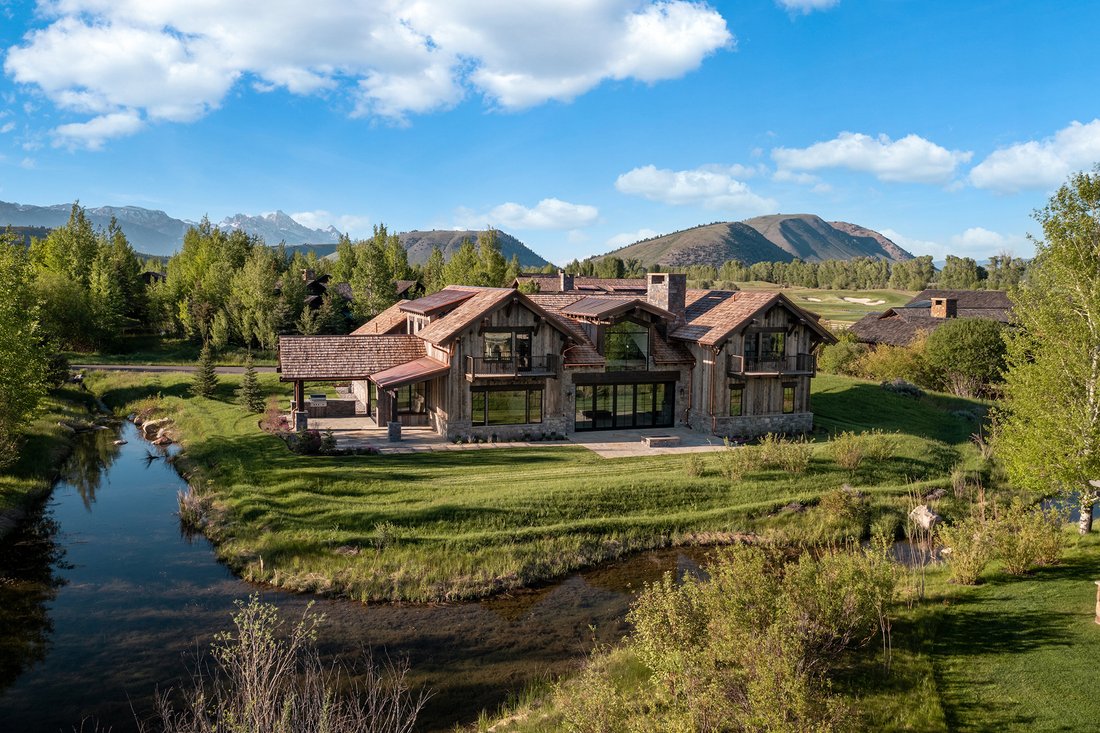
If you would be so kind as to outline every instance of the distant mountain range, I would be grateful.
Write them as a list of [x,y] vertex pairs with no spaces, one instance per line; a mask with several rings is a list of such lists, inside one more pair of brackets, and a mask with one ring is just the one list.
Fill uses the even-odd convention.
[[[104,206],[85,209],[85,214],[94,226],[105,229],[113,216],[135,249],[152,255],[170,255],[181,247],[184,233],[197,222],[173,218],[163,211],[131,206],[120,207]],[[262,237],[266,243],[275,244],[284,241],[288,244],[323,243],[336,243],[340,232],[331,226],[324,229],[313,229],[302,225],[281,211],[257,216],[238,214],[215,224],[224,230],[240,229]],[[72,205],[33,206],[0,201],[0,226],[54,228],[67,224]]]
[[[181,248],[184,233],[197,222],[172,218],[162,211],[131,206],[121,207],[85,208],[85,214],[94,226],[105,229],[113,216],[119,224],[135,250],[152,255],[166,256]],[[251,235],[259,235],[267,244],[274,245],[284,241],[291,249],[313,250],[321,257],[335,252],[340,232],[331,225],[323,229],[308,228],[281,211],[257,216],[239,214],[224,219],[215,225],[224,230],[242,230]],[[7,226],[19,228],[21,235],[43,237],[50,228],[62,226],[68,221],[72,205],[34,206],[0,201],[0,228]],[[448,258],[466,240],[476,240],[479,232],[471,230],[407,231],[399,235],[409,254],[410,263],[423,263],[428,259],[434,246],[439,246]],[[498,240],[506,260],[516,255],[524,268],[544,267],[548,262],[513,236],[499,231]]]
[[753,218],[740,222],[727,222],[708,224],[640,241],[595,258],[614,256],[623,259],[635,259],[647,265],[659,264],[663,267],[679,267],[704,264],[719,266],[727,260],[735,259],[749,264],[762,261],[789,262],[795,259],[812,262],[830,259],[849,259],[857,257],[871,257],[893,261],[909,260],[914,256],[880,233],[848,222],[827,222],[813,214],[784,215],[780,214]]

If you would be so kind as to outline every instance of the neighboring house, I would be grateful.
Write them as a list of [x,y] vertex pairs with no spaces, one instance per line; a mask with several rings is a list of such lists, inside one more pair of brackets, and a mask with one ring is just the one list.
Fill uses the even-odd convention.
[[859,342],[875,345],[907,346],[921,333],[930,333],[948,320],[956,318],[974,318],[994,320],[1006,324],[1011,321],[1013,303],[1004,291],[986,290],[942,290],[930,289],[921,292],[905,305],[888,309],[884,312],[868,314],[851,326],[850,330]]
[[302,270],[302,278],[305,283],[305,294],[304,299],[305,305],[311,309],[316,310],[321,306],[324,297],[330,290],[337,298],[342,298],[345,303],[350,302],[353,297],[351,286],[347,282],[331,283],[331,275],[325,274],[318,276],[311,270]]
[[772,432],[804,432],[811,429],[810,382],[815,372],[814,347],[834,340],[817,318],[780,293],[688,290],[683,274],[650,273],[644,295],[599,294],[571,291],[527,295],[515,289],[452,286],[431,295],[393,305],[349,336],[293,336],[280,339],[280,380],[295,383],[295,408],[304,410],[307,381],[348,380],[361,408],[380,424],[427,425],[448,438],[497,436],[500,440],[532,433],[572,433],[577,431],[684,426],[719,436],[749,436]]
[[398,299],[409,300],[415,299],[424,295],[425,288],[419,280],[398,280],[395,282],[396,288],[396,294]]
[[529,288],[533,285],[537,288],[537,292],[542,294],[568,292],[576,292],[594,294],[624,294],[645,295],[647,291],[647,282],[645,278],[599,278],[566,274],[563,270],[556,274],[521,274],[512,282],[511,287],[518,288],[523,284]]

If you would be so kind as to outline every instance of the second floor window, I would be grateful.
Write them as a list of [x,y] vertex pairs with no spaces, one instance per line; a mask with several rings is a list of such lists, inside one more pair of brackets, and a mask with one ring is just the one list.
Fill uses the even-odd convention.
[[484,335],[484,361],[489,362],[506,362],[511,363],[514,359],[516,368],[523,370],[531,368],[532,333],[528,330],[514,331],[487,331]]
[[606,329],[604,336],[604,354],[606,362],[606,369],[610,371],[623,370],[647,370],[648,361],[649,328],[629,321],[624,321]]

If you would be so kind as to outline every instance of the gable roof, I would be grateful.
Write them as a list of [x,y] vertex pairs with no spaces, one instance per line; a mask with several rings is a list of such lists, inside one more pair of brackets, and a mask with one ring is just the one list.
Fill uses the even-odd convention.
[[425,356],[415,360],[395,366],[372,375],[371,380],[381,389],[395,389],[405,385],[423,381],[432,377],[448,372],[451,367],[448,363]]
[[617,299],[594,296],[586,296],[560,309],[561,313],[571,317],[601,319],[613,318],[637,309],[644,310],[669,320],[675,319],[674,315],[668,311],[651,304],[647,300],[635,298],[625,299]]
[[743,291],[690,290],[687,294],[686,323],[678,327],[670,334],[672,338],[695,342],[705,346],[718,346],[728,339],[730,335],[748,325],[755,316],[778,304],[782,305],[805,320],[807,326],[824,341],[831,343],[835,338],[820,322],[816,315],[800,307],[783,294],[777,292]]
[[418,337],[409,335],[342,335],[338,336],[282,336],[279,340],[279,361],[280,381],[344,379],[361,379],[393,367],[426,356],[425,344]]
[[403,332],[407,322],[406,314],[400,309],[403,302],[399,301],[377,315],[369,321],[353,331],[351,335],[372,335],[393,333],[399,327]]
[[947,298],[955,300],[959,309],[1002,309],[1009,310],[1013,309],[1013,303],[1005,291],[995,290],[961,290],[939,289],[927,289],[920,292],[903,307],[915,306],[920,307],[927,307],[932,298]]
[[895,346],[908,346],[921,331],[931,331],[946,321],[946,319],[935,319],[926,314],[922,316],[918,314],[901,312],[909,309],[890,309],[885,312],[867,314],[849,328],[859,342]]
[[436,345],[442,345],[451,341],[474,323],[492,312],[510,302],[519,303],[543,319],[552,327],[571,338],[573,334],[567,330],[545,310],[524,294],[512,288],[469,288],[465,290],[473,295],[465,300],[445,317],[435,320],[417,334],[422,339]]
[[452,286],[415,300],[407,300],[399,303],[400,309],[405,312],[423,315],[432,315],[440,311],[456,307],[464,301],[474,296],[477,292]]
[[647,283],[645,278],[601,278],[578,275],[572,277],[572,290],[562,291],[560,274],[551,274],[533,273],[519,275],[513,282],[514,287],[524,284],[535,283],[539,286],[539,293],[558,293],[562,292],[584,294],[614,293],[643,294],[647,291]]

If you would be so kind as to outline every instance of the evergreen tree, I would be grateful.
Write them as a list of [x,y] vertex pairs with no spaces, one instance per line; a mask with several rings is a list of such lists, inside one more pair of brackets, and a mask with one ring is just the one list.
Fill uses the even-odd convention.
[[445,281],[445,271],[446,263],[442,250],[437,246],[435,246],[423,268],[423,282],[425,289],[427,295],[438,291],[444,288],[449,283]]
[[443,278],[446,285],[476,285],[479,262],[478,251],[472,242],[466,239],[446,263]]
[[262,412],[265,406],[264,396],[259,384],[257,374],[255,370],[251,353],[249,353],[245,362],[245,371],[237,395],[239,403],[250,411],[255,413]]
[[198,368],[192,381],[192,393],[196,396],[207,398],[213,398],[218,382],[215,366],[213,350],[209,342],[204,342],[200,355]]

